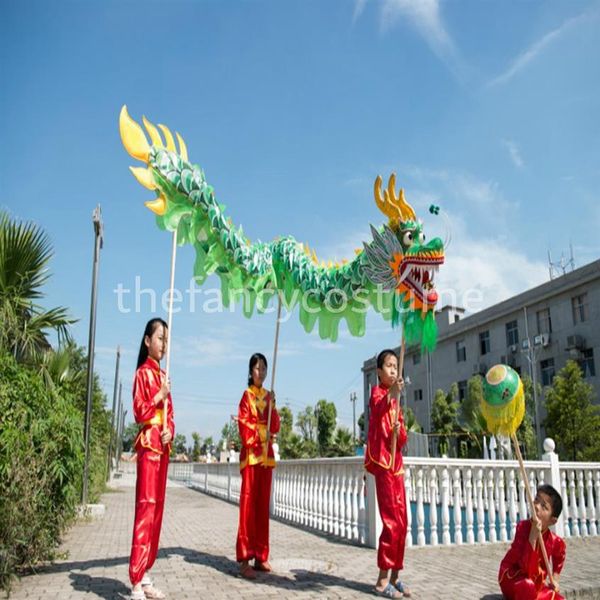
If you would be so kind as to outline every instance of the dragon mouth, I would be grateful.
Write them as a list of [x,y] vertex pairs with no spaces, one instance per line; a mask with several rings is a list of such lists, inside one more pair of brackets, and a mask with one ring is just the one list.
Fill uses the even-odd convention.
[[434,278],[439,269],[439,265],[443,264],[444,260],[443,254],[439,253],[432,253],[428,255],[407,256],[402,264],[400,274],[400,283],[399,288],[403,288],[410,293],[414,294],[417,300],[425,306],[434,306],[438,300],[438,294],[435,288]]

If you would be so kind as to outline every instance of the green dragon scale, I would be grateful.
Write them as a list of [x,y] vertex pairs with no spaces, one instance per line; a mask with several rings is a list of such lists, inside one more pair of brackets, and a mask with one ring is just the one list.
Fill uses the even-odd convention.
[[177,133],[179,152],[169,128],[159,125],[164,141],[158,129],[143,117],[143,122],[152,143],[148,142],[143,128],[129,116],[124,105],[120,115],[120,131],[123,144],[130,155],[146,164],[146,168],[130,168],[141,185],[156,191],[157,198],[145,204],[156,214],[159,227],[176,233],[178,245],[191,244],[195,249],[194,278],[200,286],[212,272],[220,278],[223,304],[242,301],[244,315],[250,317],[254,311],[264,312],[273,296],[277,293],[289,311],[299,304],[299,319],[307,333],[318,324],[319,337],[333,341],[337,339],[340,320],[345,320],[352,336],[364,336],[367,310],[369,306],[396,325],[401,319],[406,344],[420,343],[423,349],[432,350],[435,346],[437,331],[433,314],[438,297],[434,285],[434,275],[444,260],[443,242],[437,237],[425,244],[422,224],[404,198],[403,190],[395,194],[395,175],[391,176],[382,197],[380,176],[375,181],[375,199],[379,208],[388,218],[388,223],[377,229],[371,225],[372,238],[353,260],[335,264],[319,262],[314,252],[291,236],[279,238],[269,243],[251,243],[225,215],[225,207],[217,202],[213,188],[208,184],[201,168],[188,162],[186,145]]

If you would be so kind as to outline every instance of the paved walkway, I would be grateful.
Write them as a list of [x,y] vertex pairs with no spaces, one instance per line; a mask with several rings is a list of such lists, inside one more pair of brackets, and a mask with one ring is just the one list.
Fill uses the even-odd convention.
[[[278,522],[271,522],[272,563],[276,573],[263,575],[255,583],[240,579],[235,558],[235,541],[238,511],[236,506],[170,482],[159,556],[153,570],[153,576],[158,586],[173,600],[187,599],[276,598],[355,598],[371,595],[376,572],[376,554],[374,550],[339,543]],[[36,574],[25,577],[13,587],[12,600],[95,599],[115,600],[127,598],[129,590],[128,563],[134,504],[133,476],[125,476],[118,488],[105,495],[106,515],[98,521],[78,523],[66,536],[62,549],[67,555],[65,559],[44,567]],[[481,546],[411,548],[407,550],[404,580],[411,585],[414,599],[445,599],[501,600],[496,583],[497,568],[507,544]],[[568,598],[600,598],[600,537],[568,540],[567,561],[562,580],[562,588]]]

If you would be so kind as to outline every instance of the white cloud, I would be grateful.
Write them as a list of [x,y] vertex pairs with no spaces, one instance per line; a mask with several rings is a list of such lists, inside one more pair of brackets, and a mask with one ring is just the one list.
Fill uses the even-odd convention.
[[524,166],[524,162],[520,152],[520,150],[516,142],[507,139],[503,141],[504,146],[508,149],[510,157],[515,166],[521,170]]
[[437,284],[441,299],[440,306],[447,304],[457,304],[464,307],[471,313],[481,310],[538,285],[548,280],[547,264],[543,261],[533,260],[507,243],[491,236],[484,238],[467,228],[463,222],[455,221],[452,244],[447,253],[445,265],[440,268]]
[[360,17],[366,5],[367,0],[356,0],[355,3],[353,15],[353,24]]
[[369,225],[365,223],[365,227],[347,234],[337,240],[329,241],[327,245],[315,250],[319,260],[331,261],[341,261],[343,259],[350,261],[354,259],[356,255],[356,250],[363,248],[363,241],[366,242],[370,241],[372,237],[370,232]]
[[535,42],[515,59],[505,72],[494,78],[488,83],[488,87],[492,87],[505,84],[530,63],[545,49],[560,38],[567,31],[582,22],[587,21],[590,17],[590,13],[586,12],[574,17],[569,18],[557,28],[549,32]]
[[187,368],[192,367],[205,367],[221,365],[225,362],[247,361],[254,350],[248,345],[243,345],[241,333],[237,328],[229,327],[219,329],[205,330],[200,334],[192,336],[180,337],[173,343],[172,355],[177,357],[178,363]]
[[[442,19],[439,0],[384,0],[378,4],[380,8],[380,25],[383,32],[390,30],[399,20],[406,19],[423,38],[433,53],[453,71],[455,75],[459,75],[464,69],[462,62],[456,47]],[[364,11],[366,0],[356,0],[354,10],[353,21],[357,20]]]

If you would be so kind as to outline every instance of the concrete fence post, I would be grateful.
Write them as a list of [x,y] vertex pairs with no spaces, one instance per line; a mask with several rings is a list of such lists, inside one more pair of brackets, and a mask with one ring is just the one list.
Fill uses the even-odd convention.
[[[550,463],[550,479],[549,483],[558,491],[560,495],[561,489],[561,482],[558,455],[554,452],[555,448],[555,441],[551,438],[546,438],[543,443],[544,453],[541,459],[549,463]],[[556,534],[564,539],[565,532],[563,515],[562,512],[554,528]],[[562,499],[565,504],[567,499]]]

